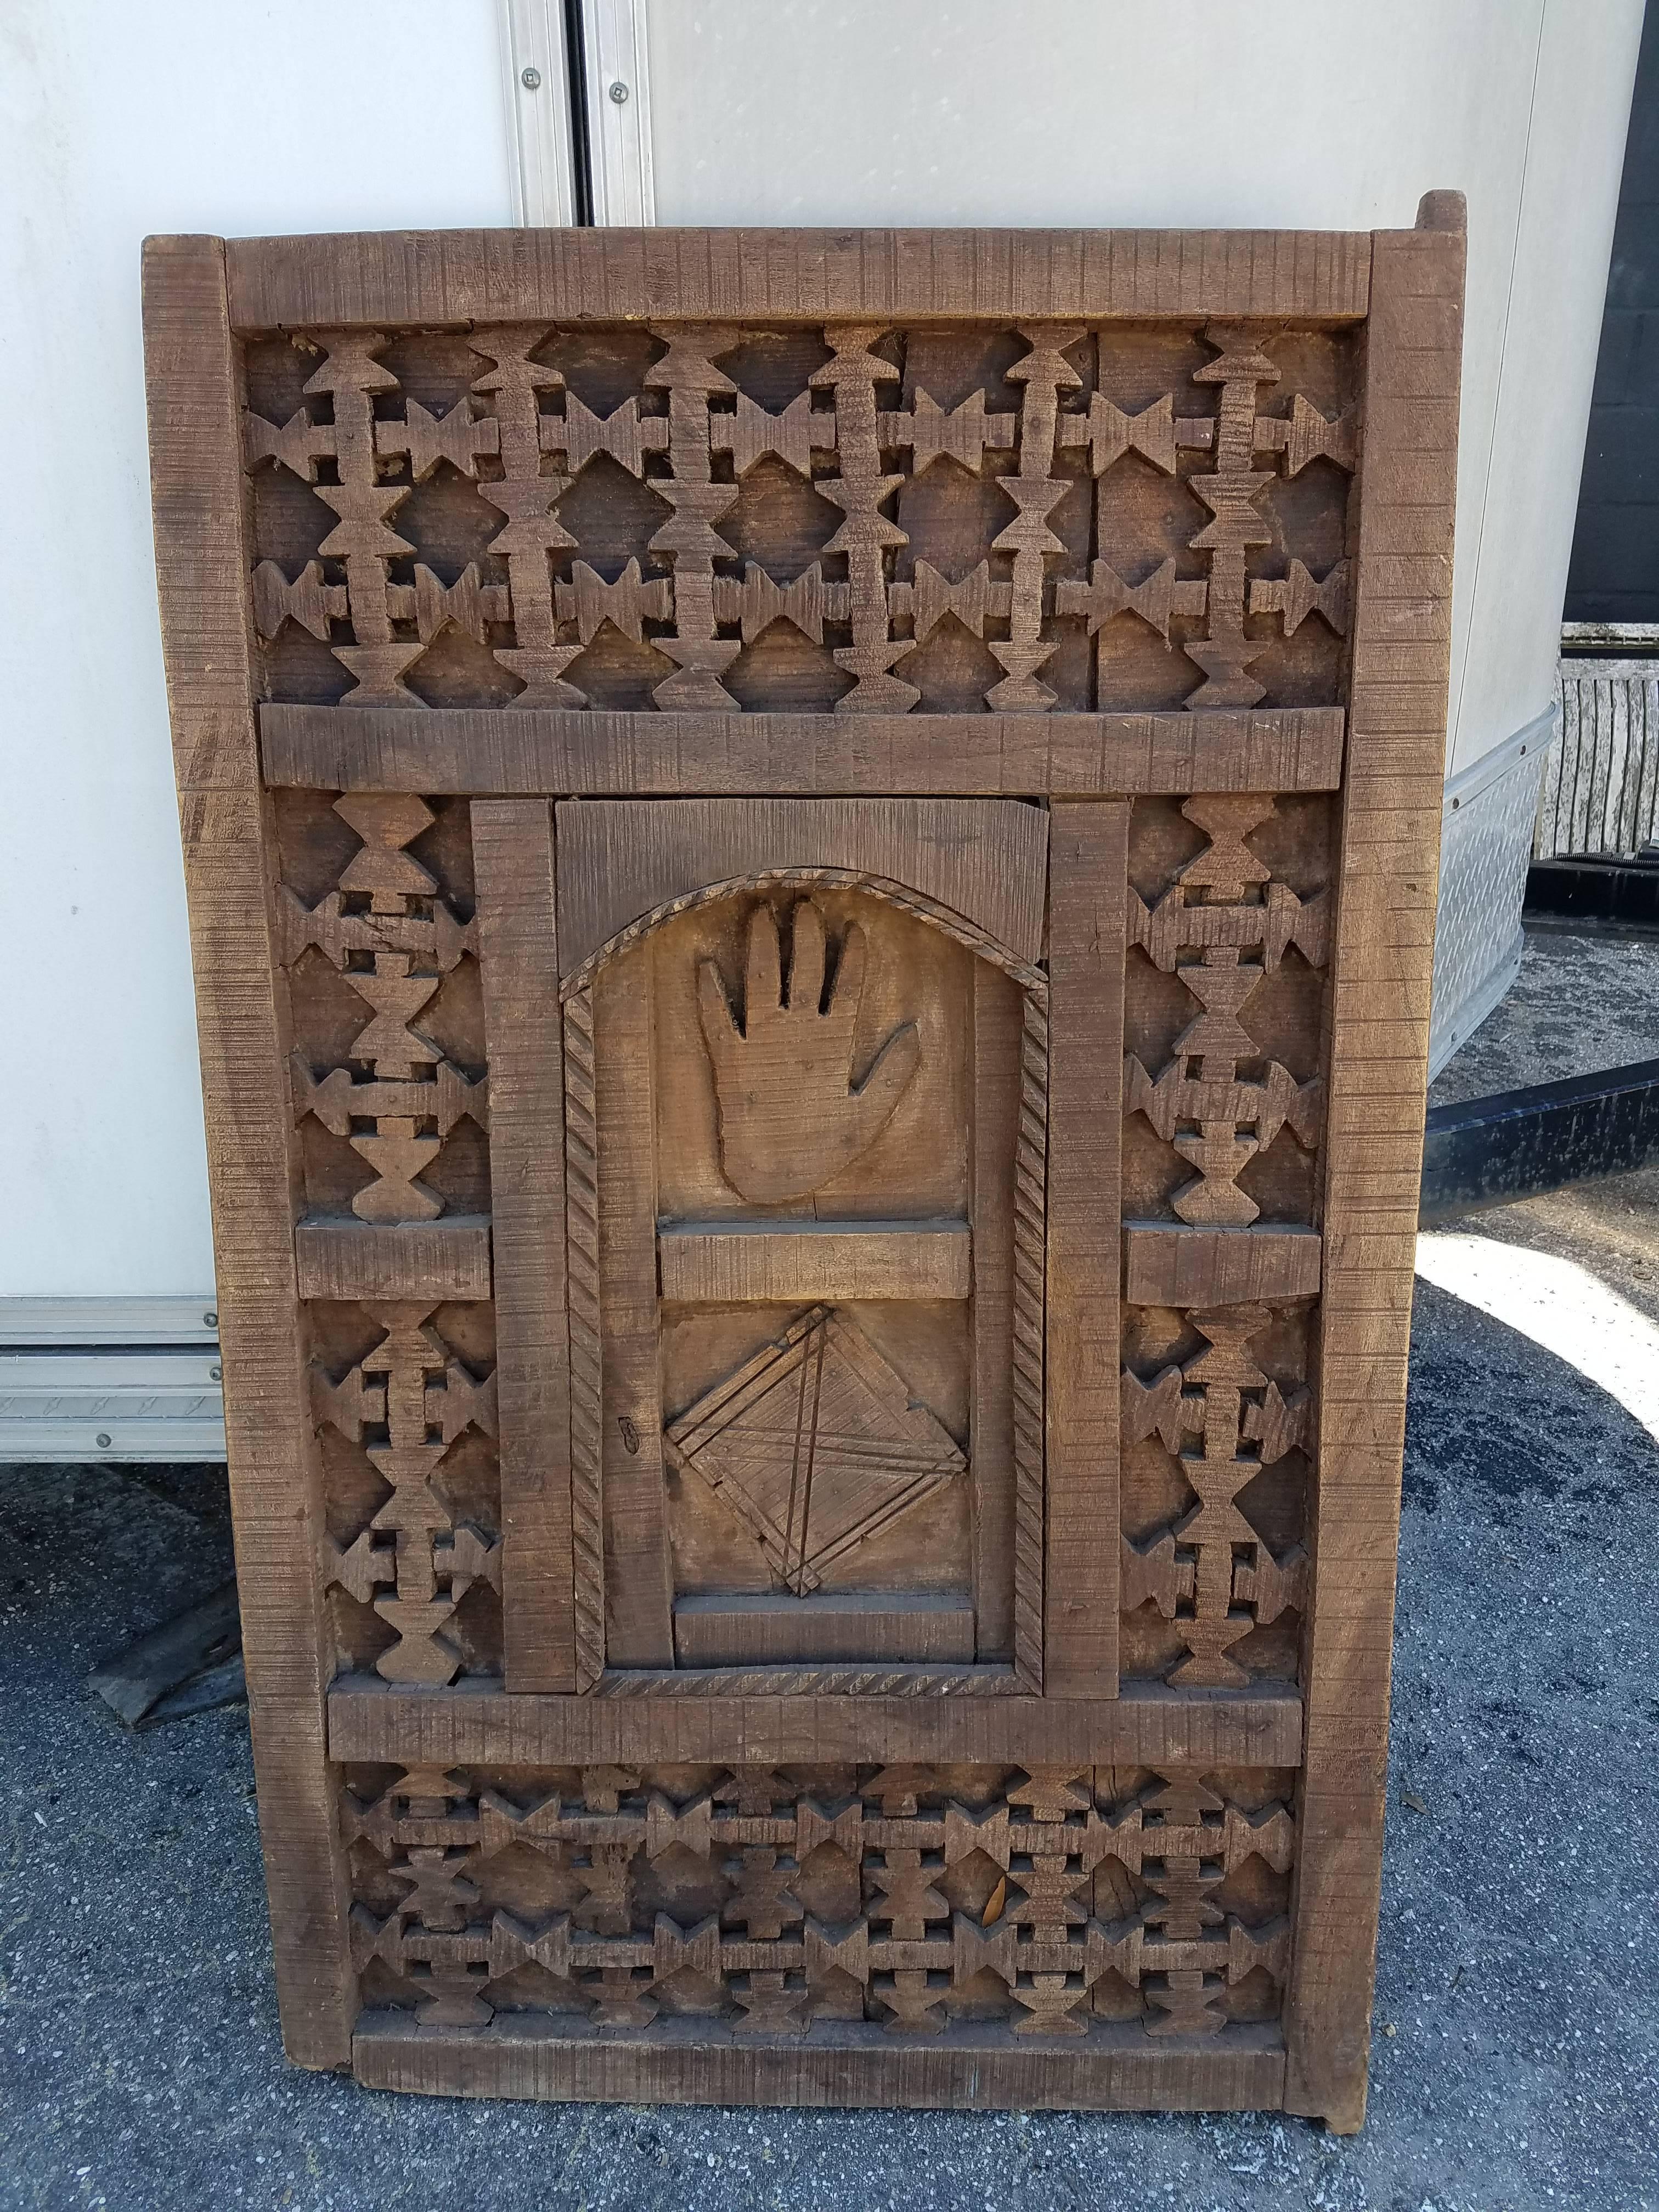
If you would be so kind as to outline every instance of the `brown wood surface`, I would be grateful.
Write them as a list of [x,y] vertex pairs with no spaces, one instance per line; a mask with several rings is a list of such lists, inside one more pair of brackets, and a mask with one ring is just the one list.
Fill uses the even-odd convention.
[[491,1147],[492,1227],[499,1400],[505,1681],[509,1691],[568,1692],[576,1687],[570,1492],[568,1340],[566,1301],[563,1097],[552,820],[546,799],[481,801],[471,807],[471,834],[485,951],[481,962],[490,1086],[496,1109]]
[[345,2065],[358,1996],[347,1938],[349,1878],[335,1820],[336,1786],[325,1757],[325,1695],[331,1660],[315,1564],[324,1522],[291,1238],[299,1186],[287,1087],[287,1040],[270,918],[272,872],[259,785],[244,580],[247,574],[234,360],[228,328],[222,249],[214,240],[153,239],[143,264],[146,362],[156,558],[190,916],[215,1235],[227,1429],[246,1669],[284,2044],[298,2063]]
[[1182,1224],[1144,1224],[1127,1223],[1124,1231],[1124,1297],[1131,1304],[1186,1308],[1296,1298],[1315,1295],[1320,1288],[1322,1248],[1318,1232],[1303,1228],[1197,1229]]
[[451,1216],[434,1223],[377,1224],[347,1219],[301,1221],[292,1232],[301,1298],[337,1300],[483,1300],[492,1296],[491,1228],[488,1218]]
[[1341,771],[1344,709],[1333,706],[1231,711],[1026,714],[963,714],[856,716],[811,714],[690,714],[513,708],[324,707],[269,702],[258,709],[264,772],[270,784],[349,790],[680,796],[722,791],[781,795],[817,793],[1081,797],[1145,792],[1333,790]]
[[896,2105],[960,2110],[1226,2111],[1277,2106],[1280,2100],[1285,2057],[1272,2030],[1245,2030],[1240,2045],[1124,2039],[1107,2051],[1075,2051],[1053,2045],[1013,2053],[963,2025],[927,2048],[899,2048],[878,2029],[850,2049],[841,2036],[792,2046],[756,2046],[687,2021],[684,2033],[647,2046],[580,2036],[520,2034],[510,2026],[460,2035],[416,2029],[403,2014],[366,2014],[352,2049],[354,2073],[364,2086],[448,2095],[839,2108]]
[[[973,980],[973,1083],[969,1210],[978,1248],[972,1273],[972,1405],[969,1423],[974,1523],[974,1587],[978,1627],[977,1656],[982,1662],[1013,1656],[1013,1582],[1006,1567],[1016,1545],[1017,1480],[1014,1453],[1013,1389],[1016,1148],[1020,1115],[1023,997],[1010,980],[984,963],[976,963]],[[1040,1553],[1040,1528],[1030,1532]]]
[[738,1594],[693,1595],[677,1599],[673,1613],[677,1664],[682,1669],[773,1664],[800,1660],[820,1662],[891,1662],[945,1665],[971,1664],[975,1655],[974,1607],[967,1598],[909,1594],[835,1593],[798,1600]]
[[1115,1698],[788,1696],[676,1698],[516,1696],[475,1683],[442,1692],[412,1692],[362,1674],[339,1677],[328,1699],[331,1756],[340,1761],[498,1766],[621,1762],[837,1762],[880,1756],[887,1760],[1096,1762],[1124,1768],[1170,1766],[1295,1768],[1302,1759],[1301,1699],[1288,1685],[1265,1684],[1252,1692],[1181,1695],[1158,1686],[1134,1686]]
[[956,1300],[969,1297],[972,1264],[970,1232],[966,1223],[816,1223],[775,1226],[681,1222],[663,1223],[659,1229],[659,1281],[663,1297],[713,1303],[927,1298]]
[[890,880],[938,901],[1022,959],[1035,960],[1041,951],[1047,824],[1039,811],[1012,802],[750,799],[628,802],[570,802],[559,806],[561,957],[568,975],[629,923],[702,887],[793,867],[833,866]]
[[238,331],[415,324],[667,318],[775,321],[1018,315],[1034,318],[1289,317],[1309,322],[1354,320],[1366,313],[1371,241],[1366,234],[1272,231],[887,230],[617,229],[366,234],[229,241],[228,251],[232,323]]
[[601,972],[594,994],[596,1059],[601,1072],[597,1090],[599,1259],[604,1337],[602,1413],[605,1640],[608,1661],[617,1667],[672,1667],[672,1585],[665,1517],[658,1345],[654,1151],[654,1083],[651,1000],[639,969],[643,953]]
[[[146,273],[157,538],[202,1029],[239,1559],[285,2036],[307,2063],[346,2063],[362,1972],[359,2079],[459,2094],[1194,2107],[1281,2103],[1352,2129],[1363,2117],[1445,706],[1462,240],[1457,197],[1431,194],[1414,234],[570,231],[153,243]],[[591,2016],[582,2032],[490,1994],[531,1960]],[[1212,1861],[1229,1883],[1222,1922],[1193,1902]],[[586,1885],[574,1947],[561,1882]]]
[[1048,1698],[1097,1698],[1115,1692],[1118,1673],[1118,1613],[1112,1540],[1120,1520],[1117,1302],[1102,1291],[1117,1268],[1127,806],[1072,802],[1054,809],[1051,833],[1047,1310],[1047,1516],[1043,1686]]
[[1451,620],[1452,553],[1465,242],[1460,197],[1432,195],[1419,230],[1377,235],[1364,389],[1365,497],[1361,509],[1352,697],[1352,744],[1344,804],[1324,1220],[1325,1251],[1316,1547],[1286,2092],[1287,2106],[1352,2131],[1364,2118],[1388,1749],[1389,1686],[1411,1310],[1425,1101]]

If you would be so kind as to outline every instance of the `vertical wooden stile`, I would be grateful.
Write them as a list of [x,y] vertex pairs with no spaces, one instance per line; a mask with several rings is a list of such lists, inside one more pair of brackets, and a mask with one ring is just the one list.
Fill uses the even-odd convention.
[[1464,243],[1462,197],[1429,195],[1416,231],[1376,235],[1364,390],[1364,474],[1336,941],[1325,1206],[1315,1571],[1305,1664],[1305,1751],[1287,2037],[1286,2106],[1350,2131],[1364,2120],[1388,1747],[1389,1686],[1413,1267],[1425,1103],[1449,672]]
[[491,1172],[502,1526],[505,1683],[510,1691],[568,1692],[576,1688],[570,1492],[568,1340],[566,1291],[563,1084],[551,811],[546,799],[475,801],[471,823],[484,950],[481,963],[492,1103]]
[[1128,813],[1125,802],[1056,803],[1050,830],[1050,966],[1047,1299],[1047,1501],[1043,1692],[1051,1698],[1114,1696],[1118,1679],[1119,1244],[1125,907]]
[[270,923],[271,845],[258,761],[236,362],[227,314],[223,246],[218,240],[155,238],[145,245],[144,314],[156,562],[190,917],[215,1241],[228,1446],[245,1660],[277,1981],[286,2048],[298,2063],[323,2068],[347,2063],[358,1996],[346,1929],[351,1894],[326,1752],[325,1698],[332,1661],[316,1564],[325,1523],[293,1252],[297,1173],[286,1066],[286,1024]]

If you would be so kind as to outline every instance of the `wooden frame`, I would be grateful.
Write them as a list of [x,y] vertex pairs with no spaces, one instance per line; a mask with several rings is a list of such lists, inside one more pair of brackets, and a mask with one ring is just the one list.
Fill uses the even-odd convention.
[[1287,2108],[1352,2130],[1363,2119],[1447,678],[1463,243],[1461,200],[1435,193],[1405,234],[496,232],[148,245],[144,301],[157,555],[198,989],[244,1632],[284,2036],[295,2060],[436,2093],[890,2103]]

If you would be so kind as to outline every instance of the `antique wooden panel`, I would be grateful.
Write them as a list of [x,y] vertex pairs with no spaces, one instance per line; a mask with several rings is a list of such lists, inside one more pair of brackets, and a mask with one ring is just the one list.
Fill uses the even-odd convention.
[[284,2032],[293,2056],[385,2087],[534,2096],[1295,2109],[1352,2129],[1363,2116],[1446,662],[1462,243],[1461,204],[1436,194],[1411,234],[557,233],[150,243],[145,273],[157,542],[203,1036],[243,1610]]

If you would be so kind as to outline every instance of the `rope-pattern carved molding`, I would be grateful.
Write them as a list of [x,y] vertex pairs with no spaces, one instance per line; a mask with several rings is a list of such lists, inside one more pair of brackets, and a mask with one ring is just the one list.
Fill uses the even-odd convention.
[[659,1695],[700,1698],[816,1696],[891,1698],[1029,1695],[1030,1687],[1012,1668],[989,1665],[957,1669],[934,1669],[919,1666],[882,1668],[842,1666],[611,1670],[596,1684],[597,1693],[609,1698],[630,1698]]
[[1023,1686],[1032,1692],[1041,1689],[1043,1620],[1044,1324],[1046,1284],[1046,1206],[1048,1038],[1046,1000],[1033,990],[1023,1000],[1019,1116],[1015,1158],[1013,1281],[1012,1347],[1015,1520],[1013,1581],[1015,1671]]
[[953,910],[897,883],[856,870],[818,866],[779,867],[701,886],[640,915],[604,943],[561,983],[561,997],[568,1001],[574,994],[589,989],[601,968],[627,952],[657,929],[682,916],[734,896],[781,888],[858,890],[926,922],[998,968],[1047,1006],[1048,980],[1042,968],[1025,961]]
[[591,989],[568,997],[563,1008],[568,1289],[570,1344],[570,1443],[577,1688],[588,1690],[599,1680],[605,1663],[603,1484],[603,1327],[601,1302],[593,1012]]

